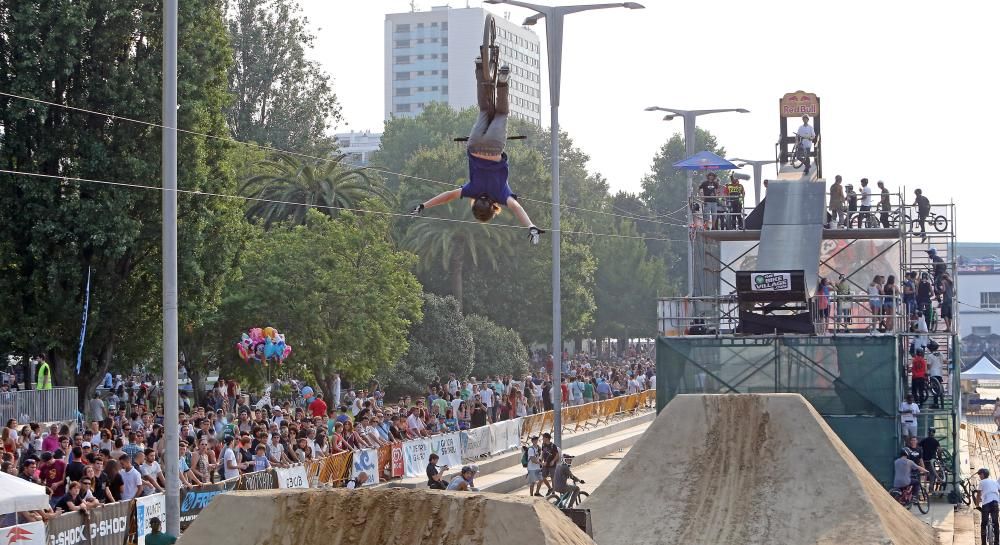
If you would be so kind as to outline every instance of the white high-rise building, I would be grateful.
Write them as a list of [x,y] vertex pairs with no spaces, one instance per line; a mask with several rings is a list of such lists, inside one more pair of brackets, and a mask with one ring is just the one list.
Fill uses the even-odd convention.
[[347,163],[355,166],[368,166],[371,158],[372,154],[380,149],[381,143],[382,133],[368,131],[358,132],[353,131],[344,133],[337,133],[334,135],[340,152],[346,155],[346,159]]
[[[387,14],[385,22],[385,117],[418,115],[430,102],[444,102],[456,110],[476,105],[476,82],[474,74],[474,60],[483,41],[483,28],[487,12],[481,8],[454,8],[439,6],[427,11]],[[496,42],[500,45],[502,62],[511,66],[510,106],[512,118],[519,118],[541,125],[541,85],[540,40],[534,32],[495,15],[497,30]]]

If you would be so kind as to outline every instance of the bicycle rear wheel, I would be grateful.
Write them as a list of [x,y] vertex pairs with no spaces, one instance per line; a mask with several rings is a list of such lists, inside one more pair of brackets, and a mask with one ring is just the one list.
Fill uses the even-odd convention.
[[496,23],[493,15],[487,13],[484,28],[484,33],[481,54],[483,62],[482,67],[484,81],[496,84],[499,67],[499,48],[496,44]]
[[921,513],[926,514],[929,512],[929,496],[925,485],[921,482],[919,489],[912,501],[914,502]]

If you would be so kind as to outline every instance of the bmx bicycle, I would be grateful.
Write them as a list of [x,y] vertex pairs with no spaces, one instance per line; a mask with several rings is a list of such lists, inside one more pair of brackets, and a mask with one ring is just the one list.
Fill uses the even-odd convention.
[[916,487],[916,493],[913,486],[903,488],[905,489],[891,488],[890,493],[897,502],[904,507],[908,509],[915,505],[922,514],[929,513],[929,497],[927,489],[921,479]]
[[[577,507],[585,498],[589,497],[589,493],[581,490],[580,491],[578,485],[576,490],[572,490],[561,494],[551,490],[547,494],[545,499],[556,507],[562,509],[569,509]],[[574,484],[585,484],[585,481],[573,479]]]
[[[803,145],[805,140],[807,140],[796,134],[794,149],[789,159],[789,164],[795,169],[802,167],[809,152],[805,150]],[[815,144],[818,138],[812,141]]]

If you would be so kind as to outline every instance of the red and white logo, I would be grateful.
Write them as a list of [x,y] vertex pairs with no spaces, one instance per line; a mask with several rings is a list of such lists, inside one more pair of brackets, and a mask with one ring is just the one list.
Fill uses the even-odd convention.
[[33,523],[5,528],[0,531],[0,537],[4,545],[43,545],[45,542],[45,527],[43,522],[35,522]]

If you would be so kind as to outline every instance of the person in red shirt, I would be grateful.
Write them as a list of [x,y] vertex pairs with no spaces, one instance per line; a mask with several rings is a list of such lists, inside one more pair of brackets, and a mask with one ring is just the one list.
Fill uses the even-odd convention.
[[918,349],[913,357],[911,371],[912,378],[911,383],[911,392],[916,403],[921,406],[926,402],[928,396],[927,391],[927,363],[924,357],[924,353],[923,349]]
[[322,393],[316,393],[316,399],[309,405],[309,409],[312,414],[314,418],[319,417],[325,416],[327,412],[327,404],[323,401],[323,397]]

